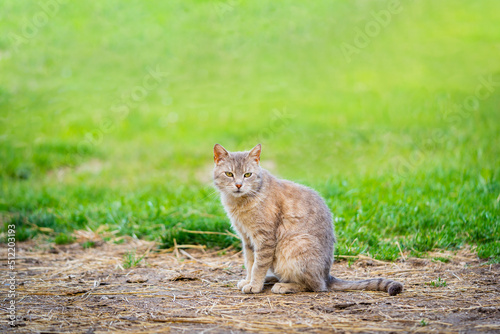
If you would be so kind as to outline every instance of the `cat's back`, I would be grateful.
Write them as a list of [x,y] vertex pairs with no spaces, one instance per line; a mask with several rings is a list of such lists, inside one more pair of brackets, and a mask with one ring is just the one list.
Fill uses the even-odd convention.
[[287,180],[281,179],[276,179],[276,183],[272,190],[278,201],[282,211],[284,218],[293,219],[299,219],[304,222],[311,220],[319,220],[328,224],[331,224],[331,213],[324,200],[315,190],[304,185]]
[[[282,240],[281,247],[294,245],[303,248],[299,245],[305,240],[307,240],[306,245],[310,248],[316,245],[319,253],[331,254],[333,245],[335,241],[333,222],[331,212],[322,197],[314,190],[304,185],[287,180],[277,180],[275,191],[279,200],[279,205],[281,213],[281,218],[277,227],[277,231],[278,239]],[[294,240],[292,243],[287,240]]]

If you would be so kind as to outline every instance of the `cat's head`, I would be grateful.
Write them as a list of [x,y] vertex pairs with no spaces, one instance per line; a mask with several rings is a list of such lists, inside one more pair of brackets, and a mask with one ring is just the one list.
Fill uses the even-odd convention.
[[259,144],[249,151],[243,152],[228,152],[225,148],[218,144],[214,145],[214,160],[215,164],[214,171],[214,184],[221,192],[228,196],[239,197],[255,195],[261,187],[262,181],[262,171],[259,164],[260,160],[261,145]]

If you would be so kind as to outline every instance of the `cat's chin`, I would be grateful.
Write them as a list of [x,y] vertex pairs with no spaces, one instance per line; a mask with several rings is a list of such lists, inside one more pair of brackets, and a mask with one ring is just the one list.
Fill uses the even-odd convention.
[[247,193],[239,191],[234,191],[229,194],[229,195],[233,197],[238,198],[244,197],[248,194]]

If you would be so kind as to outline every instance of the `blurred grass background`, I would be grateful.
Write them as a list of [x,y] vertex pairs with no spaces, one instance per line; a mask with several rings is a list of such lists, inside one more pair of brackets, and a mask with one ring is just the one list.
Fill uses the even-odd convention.
[[335,216],[339,244],[336,252],[346,255],[368,254],[377,258],[393,260],[400,256],[396,241],[404,251],[420,257],[434,248],[457,249],[470,244],[484,260],[500,262],[500,159],[500,29],[500,3],[495,0],[400,1],[396,11],[380,23],[392,5],[390,1],[146,1],[104,1],[73,2],[5,0],[0,3],[0,205],[2,223],[16,224],[18,241],[35,238],[59,242],[71,241],[67,236],[74,229],[91,229],[158,240],[167,248],[174,243],[198,243],[222,247],[238,243],[232,236],[185,233],[183,229],[223,232],[231,228],[211,183],[212,149],[216,141],[230,150],[244,150],[263,143],[262,164],[277,175],[312,186],[324,196]]

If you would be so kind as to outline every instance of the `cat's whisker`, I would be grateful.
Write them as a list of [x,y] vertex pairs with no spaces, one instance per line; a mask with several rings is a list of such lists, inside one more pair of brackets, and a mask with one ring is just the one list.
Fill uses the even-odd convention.
[[204,188],[208,193],[207,195],[202,198],[203,199],[211,198],[214,199],[218,198],[218,190],[211,186],[209,188],[208,186]]

